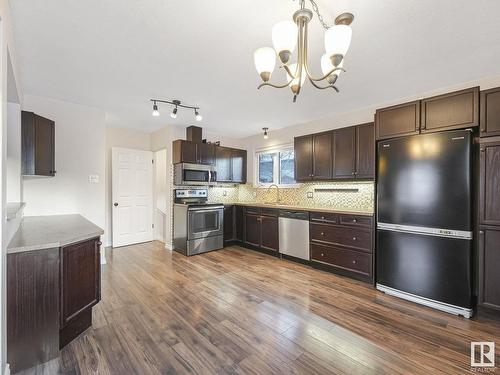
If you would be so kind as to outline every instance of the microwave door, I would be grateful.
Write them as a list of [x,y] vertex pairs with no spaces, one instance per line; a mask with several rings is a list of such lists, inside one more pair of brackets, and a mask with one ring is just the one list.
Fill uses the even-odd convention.
[[210,180],[210,172],[208,171],[199,170],[185,169],[184,172],[184,181],[187,182],[191,182],[208,183]]

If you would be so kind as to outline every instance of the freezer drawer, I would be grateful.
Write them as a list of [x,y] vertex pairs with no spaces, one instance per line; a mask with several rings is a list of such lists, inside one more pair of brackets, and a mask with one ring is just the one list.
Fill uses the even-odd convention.
[[471,269],[472,241],[465,239],[446,238],[427,235],[397,232],[378,229],[377,234],[377,253],[376,257],[377,285],[381,285],[435,301],[465,308],[471,308]]

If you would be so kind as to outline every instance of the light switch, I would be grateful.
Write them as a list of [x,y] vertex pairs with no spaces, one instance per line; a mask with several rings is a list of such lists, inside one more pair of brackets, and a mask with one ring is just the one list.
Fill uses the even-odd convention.
[[98,184],[99,182],[99,175],[93,174],[94,175],[89,175],[89,183],[94,184]]

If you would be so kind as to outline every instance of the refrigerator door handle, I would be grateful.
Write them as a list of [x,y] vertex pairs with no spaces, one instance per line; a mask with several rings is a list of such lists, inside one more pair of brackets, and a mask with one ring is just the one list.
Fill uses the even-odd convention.
[[464,231],[447,229],[426,227],[404,225],[384,223],[379,222],[377,225],[377,229],[399,232],[426,235],[439,237],[454,238],[461,239],[472,240],[473,236],[473,231]]

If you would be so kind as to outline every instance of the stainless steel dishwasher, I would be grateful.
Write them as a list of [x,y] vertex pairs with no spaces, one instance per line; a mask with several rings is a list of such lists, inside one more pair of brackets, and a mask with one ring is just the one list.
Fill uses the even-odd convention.
[[309,261],[310,260],[309,247],[309,212],[305,211],[283,210],[279,210],[279,250],[280,254],[289,256]]

